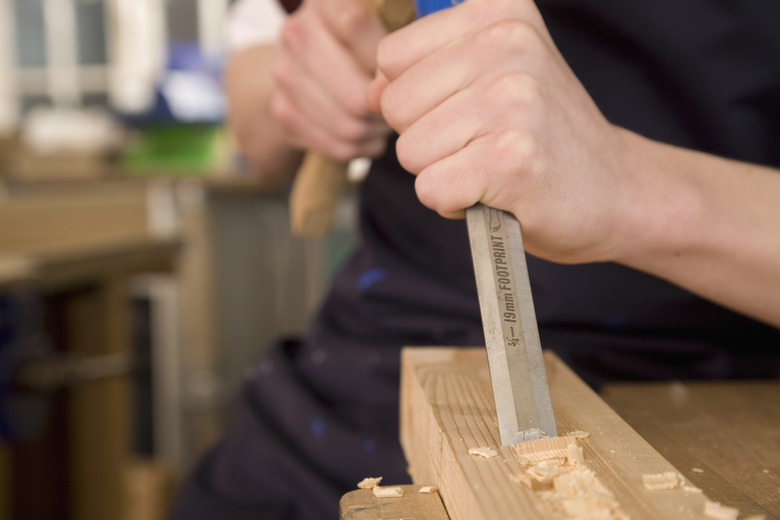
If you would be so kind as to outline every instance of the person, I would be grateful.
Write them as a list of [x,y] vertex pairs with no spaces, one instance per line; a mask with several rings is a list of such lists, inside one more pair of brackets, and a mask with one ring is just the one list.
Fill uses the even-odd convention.
[[617,380],[776,377],[780,376],[780,174],[780,102],[780,33],[776,29],[780,4],[767,0],[751,0],[723,5],[705,1],[525,0],[471,0],[415,22],[389,36],[362,0],[306,0],[289,17],[271,0],[241,0],[234,11],[233,35],[254,34],[231,59],[226,82],[231,104],[231,124],[248,159],[262,175],[282,177],[293,174],[306,148],[340,159],[373,156],[373,167],[360,188],[360,244],[335,278],[330,294],[303,339],[280,341],[259,361],[242,388],[233,420],[221,442],[204,457],[183,488],[174,518],[335,519],[339,497],[364,477],[382,475],[389,484],[409,481],[397,436],[399,356],[402,345],[479,345],[484,343],[462,210],[478,202],[513,212],[522,224],[541,339],[594,388]]

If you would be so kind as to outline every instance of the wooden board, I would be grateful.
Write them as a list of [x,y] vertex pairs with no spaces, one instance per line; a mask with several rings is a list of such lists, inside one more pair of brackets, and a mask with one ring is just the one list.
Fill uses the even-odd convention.
[[[402,354],[401,422],[401,439],[414,483],[436,485],[452,520],[483,520],[568,518],[552,510],[535,491],[519,483],[517,477],[525,473],[522,463],[511,448],[501,446],[484,349],[408,348]],[[634,520],[645,519],[666,520],[672,518],[702,519],[706,498],[703,494],[681,488],[663,491],[652,491],[645,488],[642,476],[677,471],[556,357],[548,353],[544,356],[559,435],[580,431],[588,432],[589,436],[579,442],[583,449],[585,462],[620,505],[622,513]],[[498,456],[485,459],[468,454],[468,449],[486,446],[497,451]]]
[[72,246],[83,247],[98,243],[113,242],[149,236],[147,196],[148,184],[140,182],[107,182],[103,183],[81,183],[16,190],[0,199],[0,254],[33,254],[56,247],[64,248]]
[[745,514],[764,514],[769,518],[780,518],[780,381],[754,382],[733,382],[651,383],[610,385],[602,391],[602,398],[655,448],[697,486],[713,499],[738,507]]
[[358,489],[344,495],[340,502],[340,520],[445,520],[449,520],[438,493],[419,493],[421,485],[403,485],[398,487],[402,488],[404,493],[402,498],[377,498],[371,489]]

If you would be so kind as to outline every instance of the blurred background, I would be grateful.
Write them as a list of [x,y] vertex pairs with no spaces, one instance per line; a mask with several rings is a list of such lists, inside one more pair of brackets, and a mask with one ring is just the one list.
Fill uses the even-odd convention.
[[320,242],[303,241],[290,236],[287,208],[288,186],[266,184],[248,171],[225,128],[226,101],[220,84],[225,58],[224,23],[230,0],[0,0],[0,519],[163,519],[181,479],[217,437],[229,418],[232,399],[243,377],[274,338],[302,334],[334,271],[355,242],[353,193],[345,193],[331,237]]

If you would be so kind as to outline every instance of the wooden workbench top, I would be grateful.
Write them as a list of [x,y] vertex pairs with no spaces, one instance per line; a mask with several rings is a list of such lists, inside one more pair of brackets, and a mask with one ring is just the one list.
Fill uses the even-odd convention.
[[769,518],[780,518],[780,381],[752,382],[733,382],[661,383],[623,384],[606,386],[601,393],[603,399],[645,439],[691,481],[713,499],[739,508],[744,513],[764,514]]

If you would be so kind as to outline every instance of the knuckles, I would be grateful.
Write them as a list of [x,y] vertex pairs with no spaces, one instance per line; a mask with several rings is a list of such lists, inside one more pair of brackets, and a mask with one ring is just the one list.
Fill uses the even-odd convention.
[[295,51],[299,51],[304,48],[307,40],[307,35],[309,30],[304,16],[300,14],[294,14],[290,16],[282,27],[280,33],[280,41],[285,48]]
[[373,22],[374,15],[368,7],[366,3],[350,1],[351,2],[343,2],[337,13],[333,15],[332,22],[334,28],[342,38],[349,40],[360,33],[364,27]]
[[531,23],[518,19],[503,19],[489,25],[479,32],[477,36],[477,44],[484,45],[490,48],[506,48],[508,47],[525,52],[529,50],[536,50],[543,39],[541,35]]
[[521,111],[527,120],[529,114],[545,111],[546,101],[544,85],[535,75],[519,71],[512,71],[501,75],[491,82],[487,88],[486,99],[497,100],[503,105],[515,111]]

